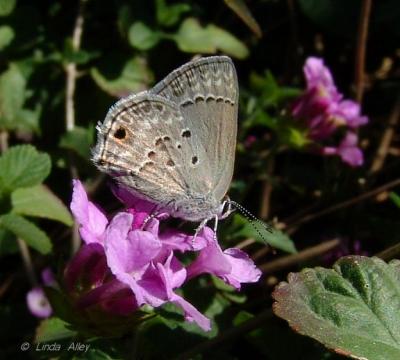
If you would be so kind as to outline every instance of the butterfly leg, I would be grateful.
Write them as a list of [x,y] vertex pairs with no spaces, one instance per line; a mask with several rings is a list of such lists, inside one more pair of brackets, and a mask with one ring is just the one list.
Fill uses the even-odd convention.
[[219,217],[221,219],[223,219],[227,217],[233,212],[236,210],[236,209],[232,207],[232,203],[230,199],[228,197],[222,204],[222,209],[224,209],[226,204],[228,207],[225,212],[224,210],[222,213]]
[[192,239],[192,247],[194,250],[194,245],[196,238],[201,230],[204,228],[209,220],[210,219],[204,219],[197,228],[194,235]]

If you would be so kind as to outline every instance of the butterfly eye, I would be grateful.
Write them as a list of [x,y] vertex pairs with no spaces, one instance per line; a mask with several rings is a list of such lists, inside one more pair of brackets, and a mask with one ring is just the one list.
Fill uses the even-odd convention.
[[114,137],[118,139],[122,139],[121,140],[125,138],[126,136],[126,130],[123,128],[121,127],[117,129],[114,134]]

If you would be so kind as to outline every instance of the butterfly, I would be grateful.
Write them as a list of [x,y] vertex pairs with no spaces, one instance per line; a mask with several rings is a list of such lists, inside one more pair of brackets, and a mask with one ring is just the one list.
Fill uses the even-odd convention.
[[155,204],[158,210],[168,212],[171,216],[204,224],[209,220],[224,217],[228,213],[224,209],[229,201],[224,200],[233,176],[237,130],[238,102],[239,91],[236,71],[232,60],[225,56],[214,56],[198,59],[187,63],[172,72],[150,90],[131,95],[120,100],[110,108],[103,123],[97,125],[97,142],[93,152],[92,160],[100,170],[114,177],[118,184],[128,190],[137,197]]

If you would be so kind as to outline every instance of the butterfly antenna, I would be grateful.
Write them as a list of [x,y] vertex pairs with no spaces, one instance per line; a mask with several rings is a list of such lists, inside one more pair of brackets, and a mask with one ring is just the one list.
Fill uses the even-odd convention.
[[237,208],[247,219],[261,238],[267,243],[267,241],[260,231],[259,230],[255,225],[255,223],[257,223],[261,225],[265,230],[272,234],[273,232],[273,228],[269,225],[259,219],[248,210],[244,207],[235,201],[229,200],[231,204]]

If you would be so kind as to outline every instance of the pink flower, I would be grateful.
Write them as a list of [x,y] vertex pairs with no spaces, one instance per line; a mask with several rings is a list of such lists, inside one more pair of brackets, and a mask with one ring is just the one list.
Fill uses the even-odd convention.
[[[200,274],[208,272],[218,276],[228,283],[239,289],[242,282],[256,282],[261,274],[246,254],[237,249],[228,249],[223,252],[217,242],[212,230],[206,227],[202,230],[193,244],[193,237],[184,233],[170,228],[160,231],[159,224],[169,214],[159,214],[150,220],[149,216],[155,208],[154,204],[138,199],[125,190],[116,188],[114,193],[129,206],[125,211],[119,212],[108,222],[102,211],[90,202],[80,182],[75,180],[71,207],[74,215],[80,226],[80,231],[85,244],[68,265],[65,272],[66,287],[79,307],[97,306],[106,311],[121,314],[128,314],[137,310],[143,305],[158,307],[168,302],[172,302],[182,309],[186,320],[196,322],[202,329],[207,331],[211,329],[210,321],[186,300],[174,291],[181,288],[188,279]],[[200,251],[200,256],[186,269],[175,255],[176,251],[182,253],[189,251]]]
[[[27,294],[26,299],[28,308],[31,313],[35,316],[39,318],[46,318],[52,315],[52,308],[50,304],[42,287],[40,286],[36,286],[30,290]],[[54,276],[50,268],[45,268],[42,272],[41,276],[42,278],[42,282],[44,286],[51,286],[55,284]]]
[[136,299],[130,290],[128,286],[122,283],[115,278],[108,267],[104,248],[99,244],[91,243],[83,246],[69,263],[64,272],[65,288],[78,310],[86,311],[95,307],[101,312],[122,315],[127,315],[138,309]]
[[328,155],[338,155],[341,157],[342,161],[353,167],[361,166],[363,163],[363,154],[361,150],[357,147],[358,138],[356,134],[349,131],[345,136],[340,143],[338,147],[324,147],[322,150],[323,154]]
[[71,206],[70,204],[71,210],[75,218],[80,225],[80,234],[85,243],[91,243],[102,242],[104,232],[108,222],[106,217],[99,209],[99,208],[92,203],[88,201],[87,195],[82,184],[79,180],[73,180],[73,192]]
[[[363,163],[361,150],[357,146],[357,137],[351,136],[351,140],[346,134],[346,138],[342,139],[338,147],[324,147],[323,141],[331,139],[341,128],[356,130],[359,127],[368,123],[368,118],[360,114],[361,110],[359,104],[351,100],[343,99],[343,95],[336,88],[332,75],[321,59],[310,57],[305,61],[304,72],[307,84],[306,89],[302,95],[294,102],[292,109],[292,116],[301,124],[307,128],[308,138],[314,142],[313,147],[319,147],[323,149],[319,153],[327,155],[339,155],[344,162],[352,166],[359,166]],[[352,141],[356,138],[356,142]]]
[[249,258],[247,254],[238,249],[232,248],[222,251],[214,236],[212,230],[208,228],[204,228],[199,235],[207,239],[208,244],[205,248],[201,250],[199,255],[195,261],[188,267],[189,276],[192,277],[196,276],[202,273],[210,273],[220,278],[237,289],[240,289],[242,283],[257,282],[261,275],[261,271],[255,267],[254,263]]

